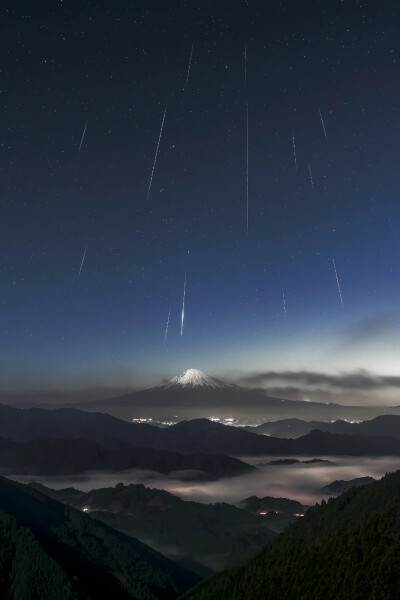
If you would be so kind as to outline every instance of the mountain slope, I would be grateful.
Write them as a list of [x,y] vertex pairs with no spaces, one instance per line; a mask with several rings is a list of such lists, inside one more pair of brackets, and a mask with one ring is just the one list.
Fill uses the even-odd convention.
[[126,536],[70,507],[64,505],[27,486],[0,477],[0,594],[2,598],[25,599],[35,598],[61,600],[118,598],[122,600],[132,598],[139,600],[173,599],[197,580],[195,576],[133,538]]
[[96,489],[86,493],[75,490],[52,490],[37,484],[30,484],[56,499],[88,511],[92,515],[119,530],[141,540],[171,558],[191,568],[201,575],[207,575],[233,565],[249,557],[274,536],[264,518],[250,514],[246,511],[227,503],[207,504],[184,500],[163,490],[151,489],[139,484],[124,485],[119,483],[116,487]]
[[0,466],[10,474],[55,475],[69,475],[82,473],[86,471],[119,471],[129,469],[142,469],[164,473],[170,473],[174,472],[177,477],[181,473],[185,478],[198,479],[214,479],[239,475],[250,471],[255,468],[238,459],[223,455],[198,453],[188,454],[181,454],[171,451],[148,448],[128,448],[124,450],[111,450],[91,441],[77,439],[69,440],[49,438],[40,438],[21,444],[16,444],[0,453]]
[[396,415],[382,415],[373,419],[356,423],[340,420],[333,422],[309,421],[305,421],[298,419],[287,419],[271,422],[267,422],[255,427],[245,427],[244,429],[250,432],[284,438],[293,438],[305,435],[316,429],[325,432],[336,434],[358,435],[379,436],[388,436],[400,438],[400,416]]
[[247,431],[243,428],[228,426],[205,419],[197,419],[190,421],[183,421],[175,425],[163,428],[145,424],[129,423],[106,414],[85,412],[75,409],[60,409],[52,411],[43,409],[29,409],[23,410],[0,405],[0,436],[9,440],[22,442],[41,437],[53,437],[65,439],[82,439],[98,443],[103,447],[120,451],[135,447],[177,452],[182,454],[205,453],[228,454],[234,456],[273,454],[281,455],[310,454],[316,455],[320,454],[381,455],[400,455],[400,438],[385,436],[351,435],[332,434],[328,432],[313,431],[305,436],[295,439],[284,439],[260,435]]
[[288,451],[295,454],[345,455],[360,456],[378,456],[391,455],[398,456],[400,453],[400,440],[387,436],[373,436],[333,434],[315,430],[304,436],[296,439],[283,440],[288,443]]
[[253,496],[240,501],[237,505],[241,509],[245,510],[254,515],[258,515],[272,531],[279,533],[291,523],[295,523],[298,518],[302,518],[309,506],[303,505],[297,501],[285,498],[270,497],[268,496],[261,498]]
[[170,389],[177,390],[181,388],[189,389],[200,388],[204,390],[220,390],[224,389],[231,390],[237,390],[238,386],[226,383],[214,377],[210,377],[200,370],[191,368],[187,370],[163,384],[151,390],[166,390]]
[[130,423],[107,414],[94,412],[90,413],[74,408],[63,408],[52,410],[38,408],[18,409],[0,403],[0,437],[19,442],[25,442],[36,438],[49,437],[67,439],[85,439],[99,443],[103,446],[116,450],[128,447],[145,445],[147,440],[152,441],[156,428],[150,425]]
[[[263,389],[246,388],[224,382],[197,369],[189,369],[179,375],[155,387],[107,399],[79,404],[79,408],[90,411],[97,410],[104,410],[119,417],[128,419],[145,417],[160,420],[179,420],[201,418],[212,416],[222,418],[228,416],[247,419],[251,415],[258,420],[261,418],[272,421],[285,418],[315,419],[316,415],[322,420],[329,420],[342,418],[355,419],[371,418],[388,412],[388,407],[344,406],[332,403],[307,402],[299,400],[290,400],[268,396]],[[390,412],[399,414],[400,407],[393,407]]]
[[327,485],[325,485],[322,489],[323,492],[333,495],[338,495],[348,491],[350,488],[365,485],[373,482],[374,478],[367,476],[365,477],[355,478],[351,480],[336,480]]
[[385,600],[400,598],[400,470],[370,485],[353,488],[338,498],[329,500],[309,509],[303,518],[288,528],[268,544],[248,562],[205,581],[184,595],[185,600],[334,600],[362,600],[366,599]]
[[197,419],[190,421],[183,421],[173,426],[158,430],[153,442],[158,449],[170,450],[183,453],[192,452],[220,453],[236,456],[271,454],[290,455],[302,454],[316,456],[323,454],[328,455],[400,455],[400,440],[389,437],[354,435],[343,435],[321,432],[317,430],[297,439],[286,439],[263,436],[248,432],[241,428],[224,425],[204,419]]

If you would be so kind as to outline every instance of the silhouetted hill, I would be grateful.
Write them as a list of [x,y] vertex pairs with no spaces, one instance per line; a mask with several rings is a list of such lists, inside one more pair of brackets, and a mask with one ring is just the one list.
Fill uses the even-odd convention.
[[392,455],[396,456],[400,454],[400,440],[388,436],[384,437],[375,436],[353,435],[345,435],[333,434],[314,430],[305,436],[298,438],[285,440],[289,445],[293,453],[304,454],[342,455],[363,456],[377,456]]
[[262,498],[256,496],[252,496],[239,502],[238,506],[254,514],[256,514],[262,511],[278,511],[282,513],[289,513],[291,514],[304,512],[308,507],[295,500],[284,498],[280,498],[267,496]]
[[71,440],[48,438],[40,438],[21,444],[14,444],[11,448],[0,453],[0,466],[11,474],[54,475],[69,475],[82,473],[86,471],[119,471],[129,469],[142,469],[164,473],[175,472],[186,478],[199,479],[214,479],[239,475],[250,471],[255,468],[237,459],[222,455],[197,453],[185,455],[174,452],[149,448],[129,448],[119,451],[106,448],[92,441],[75,439]]
[[64,505],[27,486],[0,477],[0,594],[2,598],[65,600],[87,599],[100,600],[118,599],[157,600],[171,600],[196,582],[196,576],[138,541],[121,533],[73,508]]
[[[0,403],[0,437],[19,442],[25,442],[37,438],[48,437],[66,439],[83,439],[93,441],[112,449],[122,449],[128,446],[136,446],[151,445],[154,433],[158,428],[144,424],[133,424],[103,413],[90,413],[74,408],[63,408],[52,410],[37,408],[18,409]],[[144,443],[148,440],[149,444]]]
[[374,478],[368,476],[366,477],[357,478],[350,480],[336,480],[325,486],[322,489],[324,492],[336,495],[341,494],[347,491],[353,487],[370,484],[375,481]]
[[388,436],[400,438],[400,416],[396,415],[382,415],[373,419],[356,423],[340,420],[334,422],[312,421],[306,421],[298,419],[286,419],[273,422],[267,422],[255,427],[245,427],[244,429],[250,432],[282,438],[293,438],[303,436],[316,429],[325,432],[337,434],[379,436]]
[[313,600],[363,600],[367,599],[392,600],[399,598],[400,584],[400,500],[400,473],[399,471],[369,485],[353,488],[341,496],[310,508],[303,517],[270,542],[249,561],[201,583],[183,596],[181,600],[297,600],[301,598]]
[[301,463],[301,464],[312,465],[323,463],[329,464],[333,465],[334,463],[326,459],[317,459],[315,458],[306,460],[292,459],[282,458],[284,459],[280,459],[272,460],[266,463],[259,463],[258,467],[259,466],[286,466]]
[[195,448],[201,448],[205,452],[219,452],[233,455],[260,454],[277,451],[283,448],[284,441],[277,439],[266,438],[247,432],[240,428],[225,425],[205,419],[196,419],[191,421],[183,421],[164,429],[160,429],[161,433],[157,442],[159,447],[166,448],[180,452],[193,452]]
[[368,455],[400,455],[400,440],[389,437],[371,437],[359,435],[339,435],[322,432],[316,430],[298,439],[287,439],[275,438],[253,434],[236,427],[228,426],[202,419],[190,421],[184,421],[165,429],[160,429],[161,434],[157,442],[159,448],[164,448],[180,452],[194,451],[213,452],[219,452],[238,456],[267,454],[294,455],[299,454],[314,455],[353,455],[357,456]]
[[19,442],[24,442],[39,438],[83,439],[92,441],[114,450],[124,449],[128,447],[149,447],[157,449],[173,450],[184,453],[197,452],[220,452],[219,448],[224,448],[224,453],[240,454],[242,450],[246,453],[248,446],[261,453],[267,451],[274,444],[261,437],[238,428],[229,427],[203,419],[181,422],[173,426],[162,428],[145,424],[130,423],[102,413],[89,413],[72,408],[50,410],[33,408],[29,409],[17,409],[0,404],[0,437]]
[[[249,432],[281,438],[296,438],[307,434],[316,429],[323,431],[330,431],[329,427],[332,423],[317,421],[307,421],[296,418],[289,418],[275,421],[266,422],[256,426],[247,426],[243,428]],[[344,431],[335,431],[335,433],[347,433]],[[343,420],[339,422],[349,424]]]
[[266,520],[227,503],[206,504],[184,500],[163,490],[151,489],[139,484],[124,485],[119,483],[116,487],[93,490],[87,493],[69,489],[63,490],[52,490],[37,484],[30,485],[59,500],[88,511],[97,518],[111,525],[115,528],[147,543],[169,557],[183,564],[202,575],[206,575],[230,566],[249,557],[274,535],[268,528]]
[[183,421],[175,425],[163,428],[145,424],[129,423],[101,413],[87,413],[73,409],[61,409],[53,411],[42,409],[16,409],[0,404],[0,436],[15,441],[25,441],[43,437],[59,438],[63,434],[63,439],[80,439],[95,442],[114,451],[125,451],[130,448],[135,447],[178,452],[182,454],[201,453],[227,454],[237,456],[270,454],[281,455],[310,454],[315,456],[323,454],[378,455],[400,455],[400,439],[387,436],[346,435],[315,431],[296,439],[284,439],[255,434],[238,427],[228,426],[205,419],[197,419],[190,421]]
[[285,498],[267,497],[260,498],[253,496],[240,501],[237,505],[238,507],[248,511],[252,514],[256,514],[265,521],[266,525],[275,532],[281,532],[287,526],[303,516],[308,507],[295,500]]

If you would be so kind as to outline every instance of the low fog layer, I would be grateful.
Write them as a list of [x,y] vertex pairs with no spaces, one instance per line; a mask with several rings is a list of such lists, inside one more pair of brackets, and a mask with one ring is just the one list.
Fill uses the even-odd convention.
[[[77,477],[47,477],[17,476],[13,479],[26,483],[34,480],[54,489],[73,487],[85,491],[98,488],[115,486],[118,482],[129,483],[142,483],[149,487],[164,489],[185,499],[208,503],[219,502],[235,503],[247,497],[254,495],[261,497],[270,496],[291,498],[306,504],[313,504],[328,496],[320,490],[324,486],[335,480],[348,480],[365,476],[380,478],[386,473],[400,469],[400,457],[363,458],[355,457],[321,457],[332,462],[306,465],[301,463],[287,466],[275,466],[271,465],[259,466],[255,472],[237,477],[207,483],[201,482],[195,483],[178,480],[171,476],[161,476],[155,473],[133,470],[116,473],[92,473]],[[276,456],[258,457],[240,457],[244,460],[256,466],[280,458]],[[304,461],[304,456],[298,459]]]

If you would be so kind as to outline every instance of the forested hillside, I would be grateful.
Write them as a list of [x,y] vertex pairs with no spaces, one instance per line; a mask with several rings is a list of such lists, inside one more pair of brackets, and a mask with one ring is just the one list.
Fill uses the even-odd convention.
[[373,600],[394,600],[400,598],[400,471],[385,477],[381,480],[366,486],[353,488],[341,496],[310,508],[303,519],[290,526],[282,533],[269,543],[248,562],[211,578],[203,582],[184,596],[185,600]]
[[0,598],[10,600],[73,600],[77,599],[94,600],[118,599],[155,600],[172,600],[199,580],[197,577],[135,539],[120,533],[75,509],[64,505],[27,486],[0,477]]

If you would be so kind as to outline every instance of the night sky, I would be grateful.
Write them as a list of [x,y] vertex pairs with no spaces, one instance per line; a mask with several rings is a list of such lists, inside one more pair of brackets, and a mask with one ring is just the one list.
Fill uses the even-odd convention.
[[[399,8],[396,2],[368,1],[202,2],[69,0],[35,1],[2,2],[0,103],[1,127],[0,379],[3,391],[145,386],[193,367],[231,379],[241,373],[274,370],[338,373],[364,369],[386,374],[399,374],[400,355],[399,122]],[[247,106],[248,110],[248,234],[246,230]],[[150,193],[149,184],[165,108],[166,112]],[[186,272],[185,326],[181,337],[181,312]],[[332,260],[336,265],[343,303],[340,297]],[[165,347],[164,339],[169,309],[170,321]]]

